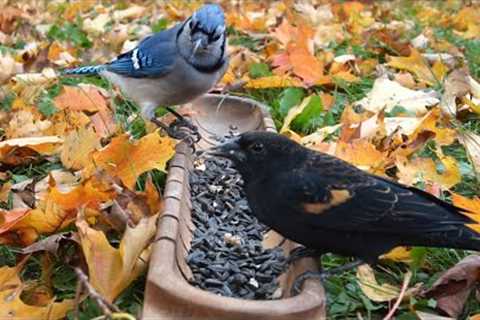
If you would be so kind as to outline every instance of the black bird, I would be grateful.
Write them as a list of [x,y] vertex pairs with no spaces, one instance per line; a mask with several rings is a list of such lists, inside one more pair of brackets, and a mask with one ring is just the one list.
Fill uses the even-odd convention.
[[309,149],[279,134],[263,132],[246,132],[213,149],[210,154],[231,159],[242,176],[247,197],[252,210],[259,220],[286,237],[320,253],[328,252],[356,257],[357,261],[323,273],[307,273],[300,276],[295,283],[294,291],[298,291],[306,278],[314,277],[322,279],[332,273],[349,269],[364,263],[375,264],[379,256],[398,246],[422,246],[480,250],[480,234],[468,226],[478,227],[478,222],[465,215],[465,211],[439,199],[424,191],[397,183],[386,178],[367,173],[336,157]]

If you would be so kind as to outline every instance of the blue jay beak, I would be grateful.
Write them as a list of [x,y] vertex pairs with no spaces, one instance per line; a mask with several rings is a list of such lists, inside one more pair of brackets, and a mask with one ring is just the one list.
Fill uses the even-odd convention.
[[207,47],[209,42],[208,40],[208,36],[202,33],[198,32],[199,33],[194,34],[192,38],[193,43],[194,41],[194,46],[193,50],[192,55],[195,55],[199,49],[201,50],[205,50]]

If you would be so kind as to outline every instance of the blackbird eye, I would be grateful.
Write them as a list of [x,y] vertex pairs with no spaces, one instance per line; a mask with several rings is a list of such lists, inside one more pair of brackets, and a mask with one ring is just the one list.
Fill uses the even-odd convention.
[[252,144],[250,147],[250,148],[253,152],[258,153],[262,152],[264,149],[264,145],[261,143],[257,143],[259,142]]

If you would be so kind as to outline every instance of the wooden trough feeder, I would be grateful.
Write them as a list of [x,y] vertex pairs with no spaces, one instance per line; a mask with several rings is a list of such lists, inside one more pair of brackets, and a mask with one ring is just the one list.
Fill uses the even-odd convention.
[[[281,320],[307,319],[312,320],[325,319],[325,294],[320,282],[313,280],[306,280],[300,295],[289,297],[291,286],[296,276],[306,271],[316,271],[316,262],[312,259],[302,259],[290,266],[287,272],[280,277],[279,281],[283,297],[276,300],[249,300],[220,296],[200,289],[191,285],[187,279],[191,279],[192,274],[185,260],[189,250],[194,226],[191,220],[191,209],[189,179],[189,171],[193,167],[191,149],[181,142],[177,147],[177,152],[170,164],[164,196],[165,204],[163,213],[159,219],[157,232],[150,263],[147,279],[145,300],[142,319],[189,319],[193,320],[204,319],[238,320],[253,319]],[[191,119],[198,126],[203,138],[198,144],[197,149],[206,149],[217,143],[213,135],[224,136],[233,125],[240,132],[255,130],[276,131],[273,122],[265,106],[249,99],[217,95],[207,95],[194,102],[196,113]],[[277,233],[269,232],[265,237],[264,246],[271,247],[281,244],[286,255],[296,245],[290,241],[284,241]]]

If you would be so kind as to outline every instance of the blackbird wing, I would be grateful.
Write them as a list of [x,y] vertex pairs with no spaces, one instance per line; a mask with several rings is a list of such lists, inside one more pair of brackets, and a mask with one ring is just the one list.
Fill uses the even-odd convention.
[[278,199],[282,199],[282,205],[291,207],[289,211],[303,216],[306,222],[315,227],[330,228],[338,230],[368,232],[394,232],[398,230],[403,233],[409,233],[447,231],[458,229],[459,224],[473,223],[471,219],[460,213],[460,209],[416,188],[408,187],[383,178],[371,175],[356,168],[339,159],[329,157],[318,167],[312,166],[313,163],[304,168],[286,173],[275,184],[285,183],[289,184],[289,194],[278,195]]

